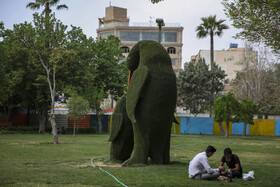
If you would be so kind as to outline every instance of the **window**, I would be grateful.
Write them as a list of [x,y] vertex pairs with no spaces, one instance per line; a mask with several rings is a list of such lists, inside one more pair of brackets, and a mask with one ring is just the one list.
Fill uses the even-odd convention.
[[168,47],[170,48],[167,48],[167,52],[170,54],[176,54],[176,48],[172,47]]
[[129,47],[125,46],[122,47],[122,48],[124,52],[125,53],[129,53],[130,49]]
[[140,33],[138,32],[120,32],[120,40],[123,41],[140,41]]
[[[149,40],[158,41],[159,32],[135,32],[125,31],[121,31],[120,34],[120,40],[123,41],[133,41],[135,42],[143,40]],[[162,42],[177,42],[177,33],[175,32],[162,32]]]
[[177,42],[177,33],[175,32],[165,32],[165,42]]
[[159,36],[158,32],[143,32],[142,35],[142,40],[149,40],[158,41],[158,36]]
[[108,38],[109,35],[114,35],[114,32],[108,32],[104,33],[101,33],[100,36],[102,38],[106,38],[104,39]]
[[172,65],[176,65],[176,59],[171,59],[172,61]]

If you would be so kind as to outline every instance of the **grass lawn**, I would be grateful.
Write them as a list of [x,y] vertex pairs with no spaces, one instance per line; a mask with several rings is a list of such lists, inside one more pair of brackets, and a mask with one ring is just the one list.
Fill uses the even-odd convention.
[[[123,183],[128,186],[143,186],[147,187],[160,186],[280,186],[280,137],[249,136],[245,138],[238,136],[232,136],[228,139],[219,136],[209,135],[172,135],[171,142],[171,165],[154,165],[116,168],[110,167],[101,167],[112,174]],[[109,160],[110,141],[108,142],[109,135],[76,135],[75,137],[71,135],[59,135],[59,145],[52,145],[52,135],[14,135],[0,135],[0,186],[108,186],[121,186],[112,177],[98,169],[91,166],[91,157],[95,162],[105,162]],[[254,171],[255,181],[245,181],[241,179],[233,179],[233,183],[210,181],[197,181],[187,178],[188,162],[198,153],[204,151],[208,145],[212,145],[216,147],[217,151],[209,160],[211,167],[217,167],[223,154],[223,149],[227,147],[232,148],[233,152],[238,155],[241,161],[243,172]]]

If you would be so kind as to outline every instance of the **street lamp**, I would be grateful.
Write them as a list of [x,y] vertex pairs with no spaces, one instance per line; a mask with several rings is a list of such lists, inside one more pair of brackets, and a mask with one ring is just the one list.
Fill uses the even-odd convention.
[[158,41],[160,44],[161,40],[161,27],[164,26],[165,26],[164,20],[162,18],[158,18],[157,17],[156,22],[159,28],[159,32]]

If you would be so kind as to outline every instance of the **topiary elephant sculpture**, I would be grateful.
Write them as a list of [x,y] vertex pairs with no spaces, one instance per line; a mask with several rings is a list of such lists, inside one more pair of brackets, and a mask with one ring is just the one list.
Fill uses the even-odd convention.
[[139,41],[131,50],[127,59],[127,66],[130,71],[129,84],[126,99],[126,109],[128,117],[131,121],[133,130],[134,143],[131,157],[122,164],[125,166],[142,163],[147,165],[148,161],[149,156],[154,164],[168,164],[170,161],[170,157],[169,153],[170,149],[170,133],[176,105],[177,94],[176,83],[176,77],[172,67],[171,59],[164,47],[160,43],[153,41]]
[[130,158],[132,152],[133,146],[133,134],[132,125],[130,120],[127,115],[126,108],[126,98],[127,97],[123,96],[118,101],[116,105],[112,116],[110,125],[111,127],[111,131],[109,141],[111,141],[110,156],[110,160],[114,162],[123,162]]
[[161,44],[153,41],[140,41],[130,51],[127,61],[127,65],[130,71],[127,96],[123,96],[117,103],[112,116],[111,125],[111,133],[109,141],[112,141],[110,156],[112,161],[126,161],[122,164],[126,166],[134,164],[147,164],[149,156],[152,162],[158,164],[168,164],[170,161],[169,150],[170,152],[170,133],[172,121],[176,122],[173,113],[175,109],[177,95],[176,92],[176,77],[172,68],[171,60],[168,54]]

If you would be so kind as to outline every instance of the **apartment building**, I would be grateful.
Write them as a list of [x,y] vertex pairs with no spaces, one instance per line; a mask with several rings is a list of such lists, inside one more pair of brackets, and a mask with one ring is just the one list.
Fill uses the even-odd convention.
[[[225,72],[227,75],[226,79],[227,78],[230,82],[231,81],[236,78],[236,73],[242,69],[246,58],[250,58],[252,62],[257,62],[257,51],[252,50],[252,48],[238,48],[238,44],[230,44],[230,46],[228,50],[215,50],[214,53],[214,62],[220,66]],[[200,50],[197,55],[192,56],[191,58],[191,62],[196,63],[199,61],[197,60],[204,58],[206,63],[210,67],[211,62],[210,61],[210,50]]]
[[[130,24],[129,19],[127,16],[127,9],[113,6],[111,6],[106,8],[105,17],[99,19],[99,27],[97,30],[97,37],[105,38],[109,35],[113,35],[117,36],[120,40],[124,51],[124,55],[126,58],[130,50],[138,41],[145,40],[151,40],[158,41],[159,32],[159,28],[155,22],[140,23],[136,23]],[[161,30],[161,43],[166,49],[170,56],[172,60],[172,64],[175,74],[176,72],[177,76],[181,68],[182,58],[182,34],[183,28],[177,23],[165,23]]]

